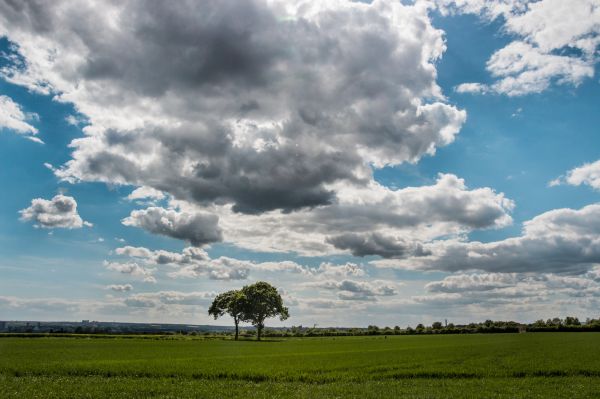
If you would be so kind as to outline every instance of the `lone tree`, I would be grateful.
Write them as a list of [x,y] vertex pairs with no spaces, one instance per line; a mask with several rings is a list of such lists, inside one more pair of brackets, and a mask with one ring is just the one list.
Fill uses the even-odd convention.
[[226,313],[230,315],[233,319],[235,324],[235,340],[238,340],[239,322],[244,320],[242,316],[246,307],[244,294],[239,290],[231,290],[216,296],[208,311],[208,314],[214,316],[215,319],[222,316]]
[[283,301],[276,288],[266,282],[261,281],[251,285],[245,286],[241,289],[244,299],[244,303],[243,320],[250,322],[257,328],[257,340],[260,341],[265,319],[277,316],[283,321],[289,317],[288,308],[283,305]]

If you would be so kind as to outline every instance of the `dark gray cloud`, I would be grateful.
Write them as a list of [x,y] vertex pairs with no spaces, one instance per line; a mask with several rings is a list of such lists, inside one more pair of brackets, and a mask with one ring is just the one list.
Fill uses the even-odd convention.
[[378,255],[384,258],[401,258],[411,256],[421,256],[430,255],[430,252],[424,250],[422,245],[418,243],[408,243],[401,239],[386,236],[376,233],[363,234],[347,233],[328,238],[328,242],[339,249],[348,250],[355,256],[363,257],[370,255]]
[[123,225],[139,227],[152,233],[188,241],[195,246],[201,246],[222,240],[222,230],[218,227],[218,217],[214,215],[198,213],[192,214],[171,209],[166,209],[158,207],[150,207],[143,210],[136,210],[132,211],[129,217],[122,220]]
[[69,229],[80,228],[84,226],[91,226],[90,222],[85,222],[79,215],[77,211],[77,202],[73,197],[62,195],[56,195],[51,200],[47,200],[40,198],[32,199],[31,206],[20,211],[21,216],[21,220],[34,222],[36,227],[47,228],[65,228]]
[[[133,30],[111,31],[112,38],[120,41],[120,45],[95,41],[90,37],[95,33],[89,29],[82,35],[94,50],[90,55],[82,72],[85,78],[95,80],[118,80],[143,95],[160,96],[168,90],[221,90],[223,86],[235,85],[246,86],[265,86],[272,77],[272,70],[277,60],[285,55],[285,37],[271,34],[277,30],[278,22],[271,10],[263,3],[258,1],[211,0],[200,3],[193,2],[170,4],[159,1],[131,1],[124,4],[123,12]],[[126,52],[121,51],[129,45],[139,50]],[[137,64],[143,58],[152,68]]]

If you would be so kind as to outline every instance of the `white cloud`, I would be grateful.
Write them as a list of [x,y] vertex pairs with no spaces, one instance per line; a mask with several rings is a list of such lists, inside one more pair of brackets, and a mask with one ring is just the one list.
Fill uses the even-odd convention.
[[548,187],[554,187],[558,186],[562,184],[562,177],[558,177],[558,178],[552,180],[547,183]]
[[[458,274],[447,276],[443,280],[427,283],[425,288],[428,293],[424,295],[414,296],[412,300],[421,304],[434,304],[438,306],[466,306],[475,305],[481,307],[508,307],[526,304],[540,306],[552,306],[570,298],[592,298],[600,296],[600,284],[594,280],[591,273],[575,276],[567,276],[549,273],[473,273],[471,274]],[[549,313],[550,308],[543,311]],[[538,318],[542,315],[538,314]]]
[[364,268],[357,264],[353,263],[348,263],[340,265],[336,265],[328,262],[323,262],[319,267],[317,271],[318,273],[322,273],[325,277],[331,277],[335,278],[346,277],[362,277],[366,275]]
[[340,281],[332,280],[326,280],[314,283],[307,283],[306,286],[312,286],[329,290],[333,290],[338,292],[338,298],[342,300],[373,300],[379,296],[392,296],[397,294],[396,288],[398,284],[393,284],[388,282],[375,280],[371,281],[358,281],[345,279]]
[[104,261],[104,265],[106,269],[133,276],[139,277],[143,282],[152,283],[156,283],[157,281],[153,275],[156,270],[152,268],[149,268],[142,266],[135,262],[127,262],[125,263]]
[[134,294],[126,298],[124,302],[127,306],[134,307],[163,307],[166,305],[177,305],[192,306],[203,305],[207,307],[215,296],[215,292],[189,292],[167,291],[160,291],[158,292],[144,293]]
[[428,292],[442,292],[451,293],[467,291],[487,291],[507,287],[513,285],[517,282],[517,275],[514,273],[484,273],[480,274],[461,274],[449,276],[440,281],[428,282],[425,287]]
[[275,261],[261,262],[242,260],[224,256],[212,259],[203,250],[196,247],[187,247],[180,253],[158,250],[152,250],[142,247],[125,246],[114,250],[115,255],[135,258],[135,262],[105,262],[108,268],[128,273],[144,274],[140,270],[144,271],[148,270],[153,271],[152,266],[165,265],[172,269],[165,274],[171,278],[197,278],[206,277],[212,280],[246,280],[253,274],[261,278],[271,279],[275,278],[279,281],[286,280],[284,274],[294,276],[292,281],[321,281],[325,279],[345,279],[349,277],[368,277],[363,267],[354,263],[334,264],[325,262],[316,267],[305,266],[292,261]]
[[455,91],[458,93],[469,93],[484,94],[488,92],[489,91],[489,87],[487,85],[479,83],[463,83],[456,86]]
[[22,221],[31,221],[35,223],[35,227],[48,228],[65,228],[69,229],[80,228],[84,226],[92,226],[92,224],[83,220],[79,215],[77,211],[77,203],[73,197],[61,195],[57,195],[50,200],[46,200],[41,198],[32,199],[31,206],[20,211]]
[[106,287],[106,289],[107,289],[118,292],[127,292],[133,290],[133,286],[130,284],[113,284]]
[[31,125],[31,121],[39,119],[38,115],[34,113],[27,113],[23,111],[21,106],[13,101],[11,98],[5,95],[0,95],[0,130],[9,130],[20,134],[27,135],[24,137],[39,144],[43,144],[45,143],[39,138],[34,135],[38,134],[38,129]]
[[248,278],[250,270],[253,266],[252,262],[235,259],[227,257],[221,257],[205,261],[199,261],[184,266],[173,272],[168,273],[169,277],[176,278],[196,278],[202,276],[207,276],[213,280],[244,280]]
[[600,160],[592,163],[587,163],[579,167],[573,169],[568,172],[565,178],[565,182],[571,185],[578,186],[584,184],[589,186],[596,190],[600,190]]
[[594,68],[598,61],[597,50],[600,45],[600,6],[596,0],[582,0],[574,1],[552,0],[531,1],[519,0],[435,0],[436,5],[446,12],[475,13],[490,21],[502,17],[504,32],[513,37],[512,41],[503,48],[495,52],[487,62],[487,68],[496,81],[488,86],[477,83],[467,83],[459,86],[457,91],[478,93],[495,92],[513,96],[517,96],[541,92],[547,89],[553,84],[577,86],[587,79],[594,76]]
[[165,198],[164,193],[160,191],[150,187],[143,186],[137,188],[128,195],[127,198],[129,201],[141,199],[151,199],[160,200]]
[[45,144],[45,142],[39,138],[34,136],[26,136],[25,138],[33,142],[40,144]]

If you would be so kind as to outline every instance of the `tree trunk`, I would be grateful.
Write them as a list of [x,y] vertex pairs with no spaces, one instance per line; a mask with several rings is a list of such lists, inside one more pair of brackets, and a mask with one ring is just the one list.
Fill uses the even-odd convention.
[[235,339],[237,342],[238,338],[238,330],[239,320],[236,318],[234,318],[235,326]]
[[257,340],[260,341],[261,339],[261,335],[263,327],[262,323],[261,323],[257,325]]

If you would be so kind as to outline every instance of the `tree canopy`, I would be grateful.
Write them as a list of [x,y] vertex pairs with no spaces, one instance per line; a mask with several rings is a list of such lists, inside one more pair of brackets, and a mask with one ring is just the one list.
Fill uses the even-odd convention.
[[235,339],[238,339],[239,322],[250,322],[257,328],[257,340],[261,339],[264,323],[267,318],[279,316],[280,320],[286,320],[289,316],[288,308],[284,306],[282,298],[275,287],[266,282],[261,281],[254,284],[245,286],[240,290],[231,290],[216,296],[208,311],[209,315],[212,315],[216,319],[227,313],[234,319],[235,327]]
[[266,282],[261,281],[254,284],[243,287],[241,291],[245,297],[244,320],[252,323],[257,328],[257,339],[260,340],[262,331],[264,327],[264,323],[265,319],[277,316],[282,320],[288,319],[289,315],[288,308],[284,306],[282,298],[275,287]]
[[230,315],[233,319],[235,324],[235,340],[238,340],[239,330],[239,322],[243,320],[243,314],[245,307],[245,301],[244,294],[239,290],[231,290],[216,296],[208,311],[208,314],[214,316],[215,319],[222,316],[226,313]]

